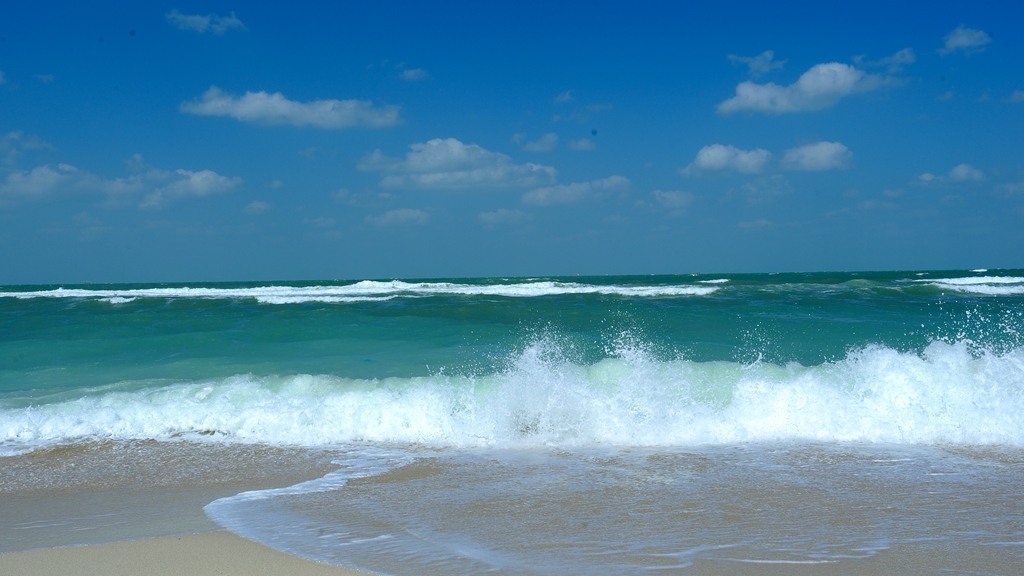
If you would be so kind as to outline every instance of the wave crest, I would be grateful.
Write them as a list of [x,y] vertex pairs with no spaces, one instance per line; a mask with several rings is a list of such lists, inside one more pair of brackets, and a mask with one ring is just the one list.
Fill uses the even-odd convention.
[[436,375],[427,377],[356,380],[326,375],[267,377],[240,375],[221,380],[148,387],[126,384],[97,389],[75,399],[25,407],[26,399],[0,401],[0,443],[10,449],[86,439],[189,439],[315,446],[371,441],[447,446],[521,446],[545,444],[667,446],[787,440],[850,441],[907,444],[1024,444],[1024,347],[1003,354],[971,352],[967,343],[932,342],[920,355],[875,345],[852,352],[841,361],[814,366],[656,360],[639,348],[624,348],[596,364],[580,365],[564,360],[555,343],[543,339],[520,352],[502,372],[476,377]]

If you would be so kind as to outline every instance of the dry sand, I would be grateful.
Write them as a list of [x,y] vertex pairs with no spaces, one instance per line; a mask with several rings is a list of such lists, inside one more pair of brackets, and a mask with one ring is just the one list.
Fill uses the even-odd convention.
[[0,574],[15,576],[48,576],[65,575],[88,576],[272,576],[365,576],[371,573],[337,567],[306,560],[280,552],[224,531],[217,531],[190,535],[174,536],[63,548],[57,548],[0,554]]

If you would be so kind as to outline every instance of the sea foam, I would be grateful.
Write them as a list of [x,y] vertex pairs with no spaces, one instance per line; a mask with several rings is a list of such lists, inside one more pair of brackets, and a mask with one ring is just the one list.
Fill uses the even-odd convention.
[[1024,277],[1001,276],[982,276],[980,277],[942,278],[916,281],[946,290],[983,295],[1015,295],[1024,294]]
[[9,454],[27,447],[91,439],[182,439],[322,447],[357,442],[409,443],[438,447],[564,445],[678,446],[787,440],[878,442],[900,444],[1024,444],[1024,347],[998,353],[975,350],[966,343],[933,342],[919,354],[875,345],[852,351],[842,360],[815,366],[657,360],[642,350],[625,348],[594,364],[578,365],[564,359],[555,343],[542,339],[513,356],[504,370],[480,376],[433,375],[415,378],[357,380],[328,375],[295,375],[275,377],[240,375],[224,379],[153,386],[128,383],[93,389],[75,398],[49,402],[25,396],[0,398],[0,442]]
[[716,292],[719,287],[686,285],[596,285],[568,282],[545,281],[498,284],[467,284],[444,282],[367,281],[344,285],[291,286],[271,286],[236,288],[194,288],[188,287],[125,289],[70,289],[60,288],[49,290],[0,292],[0,297],[24,299],[37,298],[61,298],[98,299],[112,303],[125,303],[139,298],[199,299],[238,299],[251,298],[266,304],[290,304],[308,302],[343,303],[387,300],[398,297],[419,297],[439,295],[526,297],[578,294],[593,294],[642,297],[702,296]]

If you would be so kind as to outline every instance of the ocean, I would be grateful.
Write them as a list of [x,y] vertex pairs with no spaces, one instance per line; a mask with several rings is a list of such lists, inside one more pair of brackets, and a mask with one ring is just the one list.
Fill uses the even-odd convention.
[[1019,573],[1024,570],[1024,270],[567,277],[0,287],[0,552],[222,528],[294,555],[383,574],[510,574]]

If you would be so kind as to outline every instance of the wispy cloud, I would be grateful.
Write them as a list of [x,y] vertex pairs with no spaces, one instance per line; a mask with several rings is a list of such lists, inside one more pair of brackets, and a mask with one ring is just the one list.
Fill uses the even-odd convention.
[[945,43],[943,48],[938,49],[938,53],[944,56],[957,51],[963,51],[964,53],[971,54],[983,51],[985,46],[992,41],[991,37],[985,32],[981,30],[973,29],[962,24],[950,32],[944,39]]
[[243,213],[249,215],[254,215],[261,214],[270,210],[271,206],[268,202],[262,201],[253,201],[244,208]]
[[404,69],[401,73],[401,79],[408,81],[414,81],[426,79],[430,76],[428,72],[421,68],[415,68],[411,69]]
[[532,218],[532,214],[518,210],[509,210],[505,208],[500,208],[492,212],[481,212],[476,215],[476,219],[490,227],[501,224],[516,224],[528,220]]
[[318,228],[329,228],[335,226],[336,222],[335,218],[320,216],[315,218],[307,218],[303,220],[304,224]]
[[728,55],[728,59],[735,65],[746,65],[751,76],[759,77],[772,71],[783,68],[787,60],[778,61],[774,59],[774,53],[771,49],[766,51],[757,56],[751,57],[742,57],[732,54]]
[[569,140],[568,145],[569,149],[577,151],[590,151],[596,149],[596,144],[591,140],[587,138],[583,138],[575,140]]
[[738,223],[738,227],[743,228],[749,229],[756,228],[761,228],[770,226],[774,223],[764,218],[753,221],[742,221]]
[[573,101],[573,97],[570,90],[565,90],[567,91],[561,93],[554,98],[555,103],[567,103]]
[[760,205],[772,202],[775,198],[786,195],[791,194],[793,191],[791,184],[782,174],[773,174],[758,177],[742,186],[741,191],[746,195],[748,203],[752,205]]
[[576,203],[603,192],[628,189],[631,180],[621,176],[614,175],[604,179],[539,188],[528,192],[523,196],[522,201],[527,204],[542,206]]
[[888,73],[892,74],[897,73],[902,71],[904,66],[916,62],[917,58],[912,48],[905,48],[889,56],[876,61],[870,61],[866,60],[864,55],[856,56],[852,59],[858,66],[873,67],[886,67]]
[[360,170],[381,172],[384,176],[379,185],[388,188],[449,189],[487,189],[534,186],[554,181],[557,171],[552,167],[532,163],[516,164],[507,155],[487,150],[476,144],[465,144],[454,138],[438,139],[412,144],[404,159],[386,157],[379,149],[363,158],[357,166]]
[[534,152],[544,152],[552,150],[557,146],[558,138],[557,134],[553,133],[548,133],[541,136],[537,141],[528,142],[522,146],[523,150]]
[[650,193],[656,204],[671,211],[678,211],[690,205],[694,199],[694,194],[687,191],[668,191],[654,190]]
[[246,92],[241,98],[226,94],[214,85],[200,99],[181,103],[180,108],[183,113],[205,116],[230,116],[240,121],[268,125],[314,126],[319,128],[332,129],[360,126],[372,128],[390,127],[401,123],[398,106],[390,105],[375,107],[371,101],[351,100],[316,100],[309,102],[300,102],[287,99],[280,92],[272,94],[265,92]]
[[737,85],[735,96],[720,103],[717,108],[720,113],[727,114],[743,111],[778,114],[818,110],[833,106],[843,98],[852,94],[878,89],[887,83],[886,79],[876,75],[870,75],[847,64],[834,62],[816,65],[803,74],[796,82],[788,86],[781,86],[775,83],[759,84],[749,81]]
[[743,150],[730,145],[713,144],[704,147],[698,152],[694,161],[679,171],[681,175],[686,176],[696,175],[703,171],[734,171],[742,173],[753,174],[762,172],[772,157],[771,152],[763,149]]
[[0,137],[0,155],[2,163],[11,166],[15,166],[25,151],[54,150],[55,148],[35,135],[25,135],[23,131],[12,131]]
[[482,223],[489,225],[508,224],[514,224],[522,222],[531,218],[530,214],[517,210],[509,210],[504,208],[494,211],[478,213],[478,220]]
[[1009,96],[1008,101],[1011,102],[1017,103],[1020,102],[1024,102],[1024,90],[1016,90]]
[[404,208],[402,209],[390,210],[378,216],[370,216],[366,217],[366,222],[379,226],[418,225],[427,224],[430,220],[430,214],[422,210]]
[[229,16],[220,16],[215,14],[201,15],[191,15],[183,14],[176,9],[165,15],[167,21],[176,26],[182,30],[192,30],[201,33],[210,32],[216,34],[222,34],[231,29],[246,29],[245,25],[237,18],[234,12],[230,12]]

